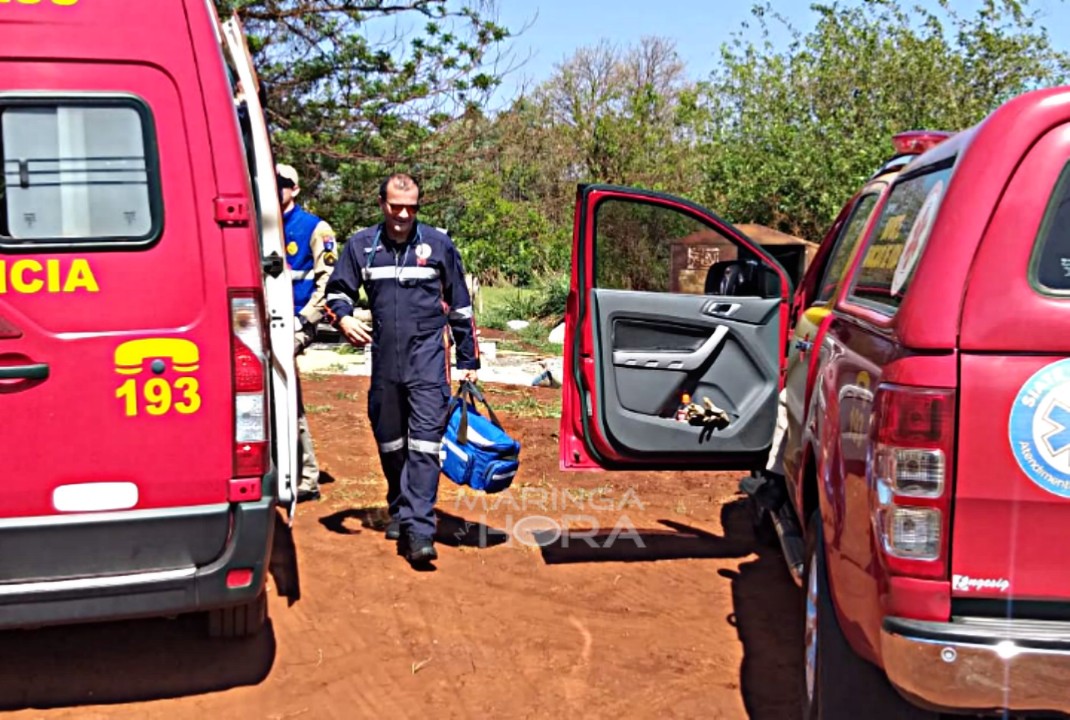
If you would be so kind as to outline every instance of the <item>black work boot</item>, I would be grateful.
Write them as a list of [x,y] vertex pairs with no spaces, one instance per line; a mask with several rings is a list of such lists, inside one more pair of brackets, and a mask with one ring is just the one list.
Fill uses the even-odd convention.
[[424,563],[439,559],[438,555],[431,538],[411,532],[407,533],[406,554],[406,559],[412,564]]
[[401,536],[401,526],[400,519],[396,516],[392,516],[385,530],[385,538],[391,540],[398,540]]

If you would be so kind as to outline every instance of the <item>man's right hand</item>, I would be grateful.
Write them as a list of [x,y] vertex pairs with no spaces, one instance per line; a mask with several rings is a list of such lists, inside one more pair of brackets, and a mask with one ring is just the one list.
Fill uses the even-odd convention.
[[370,343],[372,339],[370,326],[359,320],[351,316],[346,316],[341,319],[339,323],[339,328],[348,341],[354,345],[361,346]]

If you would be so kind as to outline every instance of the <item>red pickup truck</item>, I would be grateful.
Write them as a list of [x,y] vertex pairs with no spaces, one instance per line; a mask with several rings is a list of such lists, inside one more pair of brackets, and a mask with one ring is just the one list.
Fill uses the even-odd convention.
[[[1070,713],[1070,573],[1059,571],[1070,524],[1070,197],[1070,86],[1030,92],[1005,103],[979,124],[939,143],[899,170],[879,199],[811,342],[807,412],[788,424],[785,495],[798,537],[804,550],[799,570],[806,610],[803,707],[805,718],[934,717],[939,711],[974,714]],[[767,251],[716,214],[679,198],[627,188],[582,185],[577,197],[572,287],[567,310],[561,456],[565,468],[763,469],[774,439],[794,278]],[[675,412],[684,392],[713,406],[681,422]]]

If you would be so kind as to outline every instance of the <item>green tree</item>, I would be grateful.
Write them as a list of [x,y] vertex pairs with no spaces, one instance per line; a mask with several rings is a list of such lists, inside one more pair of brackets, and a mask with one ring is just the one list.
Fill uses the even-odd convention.
[[436,203],[452,191],[452,169],[462,162],[471,140],[463,131],[466,119],[482,111],[508,67],[502,67],[510,32],[495,21],[493,0],[474,0],[467,4],[443,0],[215,0],[222,18],[236,11],[245,28],[258,72],[267,92],[267,111],[278,159],[293,164],[301,172],[306,201],[344,233],[376,219],[375,187],[384,174],[396,170],[413,171],[422,181],[432,221]]
[[[707,115],[703,147],[704,165],[703,200],[737,222],[759,222],[811,240],[819,240],[846,198],[892,153],[891,135],[910,129],[962,130],[980,121],[999,104],[1028,90],[1065,81],[1070,60],[1052,48],[1047,30],[1025,0],[986,0],[973,17],[962,17],[944,0],[934,13],[914,6],[906,10],[894,0],[865,0],[848,7],[838,3],[812,5],[818,17],[814,30],[803,36],[767,4],[753,8],[762,37],[755,43],[740,33],[721,49],[722,64],[703,87],[698,106]],[[784,51],[776,51],[768,38],[772,22],[782,23],[794,39]]]
[[[555,69],[554,74],[505,112],[479,121],[473,132],[480,161],[472,164],[454,207],[457,219],[451,222],[467,245],[465,260],[487,280],[501,279],[525,285],[541,275],[564,273],[571,255],[572,217],[577,182],[596,182],[635,185],[678,192],[691,192],[701,180],[694,133],[689,125],[697,94],[693,83],[688,82],[672,41],[648,36],[632,48],[620,49],[605,42],[578,51]],[[643,272],[640,255],[621,255],[618,262],[635,274]]]
[[623,51],[604,41],[593,47],[580,49],[556,69],[555,75],[537,90],[536,99],[547,114],[546,120],[556,128],[575,151],[570,159],[572,174],[583,181],[642,185],[652,189],[673,188],[684,192],[698,179],[697,166],[688,160],[693,157],[684,124],[687,100],[693,91],[673,42],[660,37],[643,37],[636,46]]

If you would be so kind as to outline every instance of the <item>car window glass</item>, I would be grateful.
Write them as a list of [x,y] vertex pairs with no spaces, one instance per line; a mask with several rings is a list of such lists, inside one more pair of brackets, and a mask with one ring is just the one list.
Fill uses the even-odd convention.
[[149,160],[154,153],[147,146],[141,114],[148,111],[129,105],[94,106],[57,104],[0,106],[0,154],[3,170],[3,182],[0,186],[0,233],[4,242],[69,241],[97,239],[144,240],[153,234],[154,222]]
[[859,199],[852,211],[851,217],[844,227],[830,256],[829,261],[818,286],[818,292],[814,300],[815,304],[826,303],[830,300],[844,273],[862,232],[879,197],[878,193],[870,193]]
[[1034,270],[1034,281],[1044,288],[1056,291],[1070,291],[1070,163],[1062,173],[1053,193],[1037,238],[1038,256],[1035,261]]
[[597,245],[595,279],[596,287],[622,290],[706,295],[777,296],[780,291],[780,278],[756,255],[695,217],[680,210],[634,199],[609,198],[597,205],[595,241]]
[[952,165],[942,165],[937,168],[902,180],[893,187],[875,227],[850,293],[851,299],[890,315],[895,314],[908,288],[919,260],[922,255],[952,171]]

